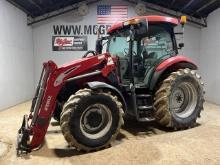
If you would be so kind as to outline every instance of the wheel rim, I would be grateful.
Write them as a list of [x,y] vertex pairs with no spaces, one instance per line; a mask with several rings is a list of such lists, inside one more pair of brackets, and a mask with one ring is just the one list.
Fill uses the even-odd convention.
[[91,139],[95,139],[103,137],[110,129],[112,124],[112,117],[110,109],[106,106],[102,104],[92,104],[94,105],[90,105],[83,113],[80,119],[80,128],[82,133],[87,137]]
[[170,105],[171,111],[177,115],[178,117],[182,118],[186,118],[190,116],[194,111],[196,107],[197,103],[198,95],[197,91],[194,85],[190,82],[182,82],[173,90],[171,94]]

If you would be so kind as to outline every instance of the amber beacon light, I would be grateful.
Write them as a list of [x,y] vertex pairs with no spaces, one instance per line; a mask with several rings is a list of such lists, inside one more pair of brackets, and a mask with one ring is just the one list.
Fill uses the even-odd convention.
[[180,22],[182,25],[186,24],[187,20],[187,17],[185,16],[181,16]]

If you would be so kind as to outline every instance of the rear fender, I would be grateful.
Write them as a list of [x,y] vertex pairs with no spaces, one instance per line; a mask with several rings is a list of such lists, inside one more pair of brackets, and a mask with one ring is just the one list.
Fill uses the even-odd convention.
[[166,73],[170,73],[179,69],[189,68],[190,69],[197,70],[198,68],[196,64],[190,59],[188,57],[182,56],[176,56],[165,60],[156,67],[155,72],[154,72],[150,82],[149,90],[153,91],[158,83],[165,78],[166,74]]
[[89,82],[85,85],[89,88],[94,90],[99,89],[106,89],[110,91],[115,95],[116,95],[121,102],[123,106],[123,110],[126,111],[127,109],[127,105],[123,96],[121,92],[115,87],[106,83],[98,81],[92,81],[94,82]]

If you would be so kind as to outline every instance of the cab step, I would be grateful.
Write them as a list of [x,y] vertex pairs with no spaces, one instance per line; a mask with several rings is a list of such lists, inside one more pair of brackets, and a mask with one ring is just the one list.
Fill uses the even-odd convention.
[[155,121],[155,118],[151,117],[146,117],[144,118],[139,118],[139,120],[137,121],[144,122],[148,122]]
[[151,111],[153,108],[153,106],[148,106],[142,105],[144,106],[138,106],[137,110],[138,109],[140,111]]
[[151,98],[153,96],[149,94],[139,94],[135,96],[138,98],[136,99],[144,99]]

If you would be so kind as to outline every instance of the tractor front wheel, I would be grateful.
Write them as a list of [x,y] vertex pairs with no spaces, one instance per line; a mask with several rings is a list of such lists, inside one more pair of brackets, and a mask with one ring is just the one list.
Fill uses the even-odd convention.
[[72,146],[76,147],[77,150],[91,151],[92,150],[98,150],[109,146],[111,142],[115,139],[120,130],[121,125],[123,124],[122,113],[122,104],[118,100],[116,96],[112,96],[110,92],[98,91],[94,91],[90,89],[82,89],[75,93],[75,95],[70,96],[69,100],[65,104],[62,111],[60,123],[62,132],[67,142]]
[[156,91],[155,96],[154,103],[155,113],[155,117],[160,124],[167,127],[171,127],[177,129],[184,129],[188,128],[193,127],[196,121],[197,117],[200,117],[200,113],[203,108],[204,96],[203,98],[204,93],[203,88],[203,83],[201,80],[201,76],[199,75],[193,70],[187,69],[180,69],[176,72],[172,72],[162,83],[158,90]]

